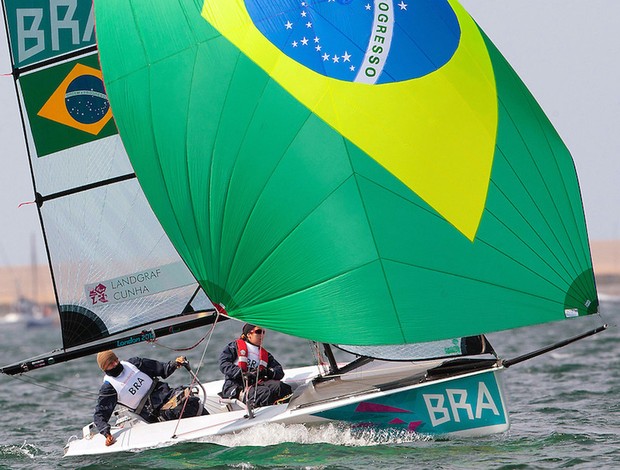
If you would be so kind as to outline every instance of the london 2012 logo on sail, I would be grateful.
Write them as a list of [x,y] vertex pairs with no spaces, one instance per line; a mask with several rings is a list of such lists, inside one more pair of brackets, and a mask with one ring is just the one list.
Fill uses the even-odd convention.
[[447,0],[387,0],[245,0],[246,8],[256,28],[273,44],[285,54],[300,63],[320,74],[343,81],[377,84],[402,81],[424,76],[440,68],[448,62],[458,47],[460,36],[460,29],[457,18]]

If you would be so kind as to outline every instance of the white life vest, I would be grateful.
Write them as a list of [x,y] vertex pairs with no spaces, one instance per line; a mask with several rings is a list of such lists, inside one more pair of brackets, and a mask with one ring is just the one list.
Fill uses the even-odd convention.
[[136,410],[144,397],[148,394],[153,383],[153,379],[129,362],[121,361],[123,366],[123,370],[119,376],[115,377],[107,375],[104,378],[104,382],[110,383],[116,391],[118,398],[118,402],[132,410]]

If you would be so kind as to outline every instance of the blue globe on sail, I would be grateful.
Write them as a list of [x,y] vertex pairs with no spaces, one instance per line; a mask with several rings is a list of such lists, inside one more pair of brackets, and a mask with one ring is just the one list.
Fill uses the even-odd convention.
[[67,111],[73,119],[82,124],[93,124],[104,118],[110,107],[103,83],[101,79],[92,75],[81,75],[73,80],[68,86],[65,95],[65,102]]
[[316,72],[329,77],[351,82],[378,84],[403,81],[421,77],[438,69],[448,62],[458,47],[460,36],[460,27],[456,16],[447,0],[394,0],[373,1],[366,0],[244,0],[247,10],[254,24],[263,35],[283,53]]

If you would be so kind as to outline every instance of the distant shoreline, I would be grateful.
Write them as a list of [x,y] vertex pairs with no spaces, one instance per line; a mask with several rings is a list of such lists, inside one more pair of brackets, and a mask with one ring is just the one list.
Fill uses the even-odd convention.
[[601,240],[591,241],[591,251],[598,292],[603,295],[620,296],[620,240]]

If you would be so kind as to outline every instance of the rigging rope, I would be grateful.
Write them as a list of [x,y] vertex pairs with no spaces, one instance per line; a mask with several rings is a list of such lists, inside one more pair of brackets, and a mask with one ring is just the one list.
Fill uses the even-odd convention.
[[[221,314],[219,310],[216,310],[217,312],[215,321],[213,322],[209,332],[207,333],[208,339],[204,349],[202,355],[195,373],[197,376],[200,371],[200,367],[201,368],[204,362],[204,359],[214,331],[215,330],[215,326],[219,321]],[[197,346],[200,342],[200,341],[195,345]]]
[[[147,340],[147,342],[152,344],[155,346],[167,349],[176,352],[189,351],[197,347],[213,330],[214,322],[212,327],[209,332],[208,332],[200,339],[196,343],[191,346],[182,348],[175,348],[160,344],[157,338]],[[217,316],[216,321],[217,323]],[[218,315],[219,317],[219,312]]]
[[11,378],[42,388],[60,393],[69,393],[75,396],[79,396],[82,395],[81,398],[86,398],[90,399],[98,397],[98,393],[89,392],[79,389],[77,389],[62,385],[58,384],[54,384],[56,388],[49,386],[44,385],[42,381],[23,375],[10,375]]
[[[193,346],[188,349],[193,349],[201,343],[204,339],[208,337],[207,341],[204,348],[201,358],[199,362],[196,371],[192,374],[192,381],[189,386],[190,390],[196,383],[198,374],[204,362],[204,359],[214,331],[215,330],[215,326],[218,322],[221,314],[217,309],[216,319],[211,325],[210,329],[205,336],[201,339]],[[177,432],[180,422],[183,417],[185,409],[191,395],[185,397],[183,406],[180,414],[172,434],[172,438],[175,438],[177,436]],[[203,404],[203,410],[206,398],[206,391],[205,394]]]

